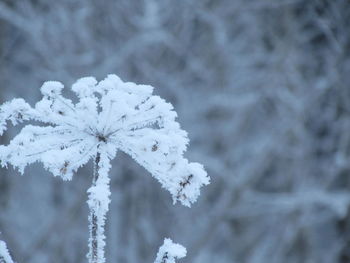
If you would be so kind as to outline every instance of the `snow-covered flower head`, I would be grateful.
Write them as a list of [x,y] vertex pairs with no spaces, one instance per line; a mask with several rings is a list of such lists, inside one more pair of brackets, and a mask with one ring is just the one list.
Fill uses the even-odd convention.
[[45,168],[66,180],[70,180],[77,169],[87,163],[89,159],[97,156],[101,157],[101,169],[109,170],[109,161],[116,156],[117,151],[120,150],[130,155],[141,165],[145,168],[172,194],[174,202],[179,201],[183,204],[188,206],[197,199],[200,187],[209,183],[209,179],[201,164],[191,163],[183,157],[188,141],[186,133],[175,120],[177,116],[171,104],[166,102],[158,96],[151,95],[154,89],[150,86],[137,84],[123,81],[115,75],[111,75],[98,83],[94,78],[88,77],[80,79],[72,86],[72,90],[78,95],[79,102],[75,104],[61,95],[63,86],[60,82],[50,81],[44,83],[41,89],[43,97],[33,108],[21,99],[15,99],[0,106],[0,134],[6,129],[6,121],[10,120],[14,125],[26,120],[34,120],[44,124],[39,126],[27,125],[22,130],[8,145],[0,147],[0,157],[2,165],[11,164],[19,169],[22,173],[27,165],[38,161],[42,162]]
[[163,245],[159,248],[156,259],[154,263],[175,263],[175,259],[180,259],[186,256],[187,252],[186,248],[185,248],[181,245],[175,243],[170,239],[166,238],[164,241]]

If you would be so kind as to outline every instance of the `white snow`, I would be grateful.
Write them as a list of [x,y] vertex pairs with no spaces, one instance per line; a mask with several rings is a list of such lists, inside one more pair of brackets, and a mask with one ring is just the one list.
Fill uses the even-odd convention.
[[59,95],[60,95],[63,88],[64,88],[63,84],[57,81],[48,81],[44,83],[41,88],[41,93],[46,96]]
[[165,239],[163,244],[159,249],[156,259],[154,263],[175,263],[175,259],[180,259],[186,256],[187,253],[186,248],[179,244],[173,243],[172,240],[167,238],[168,239]]
[[21,122],[29,119],[28,113],[29,113],[31,108],[30,107],[23,99],[14,99],[11,101],[3,104],[0,108],[0,134],[1,136],[6,129],[6,123],[7,121],[11,121],[13,125],[16,125]]
[[5,242],[4,242],[0,240],[0,262],[3,263],[14,263],[10,255],[6,245]]

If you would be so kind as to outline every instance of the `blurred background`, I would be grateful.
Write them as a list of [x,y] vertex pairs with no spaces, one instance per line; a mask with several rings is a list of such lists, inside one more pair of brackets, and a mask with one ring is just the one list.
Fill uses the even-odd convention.
[[[46,80],[59,80],[68,87],[78,78],[91,75],[100,80],[110,73],[118,74],[123,80],[153,85],[156,93],[174,105],[183,128],[188,131],[191,142],[186,155],[190,160],[203,163],[212,179],[211,185],[203,188],[201,196],[191,209],[172,204],[171,196],[143,169],[122,152],[114,161],[111,173],[112,185],[112,199],[107,225],[107,262],[124,263],[153,262],[164,237],[169,237],[188,248],[188,256],[179,262],[188,263],[340,263],[350,262],[350,46],[350,3],[346,0],[143,0],[62,0],[58,1],[36,0],[0,0],[0,103],[15,97],[23,97],[33,106],[40,98],[39,86]],[[88,230],[87,190],[91,181],[91,165],[81,169],[71,182],[64,182],[48,173],[38,164],[27,169],[23,177],[12,169],[0,169],[0,239],[6,240],[15,260],[20,263],[69,263],[86,262]],[[12,128],[0,139],[2,144],[8,143],[18,130]],[[73,96],[67,88],[66,96]]]

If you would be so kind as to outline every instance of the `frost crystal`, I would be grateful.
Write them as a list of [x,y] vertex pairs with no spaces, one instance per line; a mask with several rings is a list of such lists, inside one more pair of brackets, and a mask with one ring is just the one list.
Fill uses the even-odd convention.
[[165,239],[163,244],[159,249],[156,259],[154,263],[175,263],[175,259],[177,258],[179,259],[185,257],[187,253],[186,249],[182,246],[178,244],[174,243],[173,243],[171,239]]
[[0,240],[0,263],[14,263],[9,253],[6,245],[5,242],[4,242]]

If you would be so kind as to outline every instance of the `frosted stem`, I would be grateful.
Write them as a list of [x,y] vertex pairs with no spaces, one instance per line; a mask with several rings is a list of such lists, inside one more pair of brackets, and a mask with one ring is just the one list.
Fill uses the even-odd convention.
[[[100,255],[98,254],[104,251],[104,242],[100,242],[104,239],[104,225],[100,223],[104,221],[104,215],[98,214],[99,207],[90,207],[90,219],[89,217],[90,224],[90,228],[89,251],[89,263],[103,263],[99,261]],[[100,153],[97,153],[94,163],[93,176],[92,183],[92,187],[96,187],[97,180],[99,179],[99,171],[100,157],[101,159]],[[102,255],[103,259],[105,257]]]
[[89,195],[89,199],[88,202],[90,210],[89,220],[90,226],[89,251],[88,258],[90,263],[105,263],[104,251],[105,245],[105,239],[104,230],[107,212],[110,201],[109,197],[110,195],[108,171],[109,171],[110,165],[107,155],[103,153],[103,148],[98,147],[99,150],[95,157],[94,164],[92,185],[88,191]]

